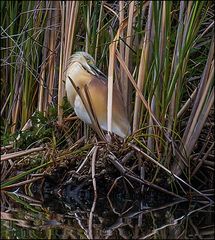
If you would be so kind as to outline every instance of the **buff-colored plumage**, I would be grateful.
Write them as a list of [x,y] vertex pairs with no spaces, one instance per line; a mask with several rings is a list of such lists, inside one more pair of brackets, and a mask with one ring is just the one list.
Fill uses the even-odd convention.
[[[90,55],[85,52],[77,52],[71,56],[67,67],[66,74],[66,89],[67,97],[70,103],[74,108],[75,112],[79,118],[87,124],[91,124],[90,118],[79,96],[75,90],[69,78],[70,77],[74,83],[79,89],[85,97],[84,87],[86,84],[89,91],[91,98],[91,103],[95,112],[97,120],[99,124],[102,129],[107,130],[107,102],[108,84],[107,80],[104,75],[97,69],[94,63],[94,59]],[[112,132],[121,137],[124,138],[130,133],[130,125],[125,112],[120,92],[114,87],[113,92],[112,122]]]

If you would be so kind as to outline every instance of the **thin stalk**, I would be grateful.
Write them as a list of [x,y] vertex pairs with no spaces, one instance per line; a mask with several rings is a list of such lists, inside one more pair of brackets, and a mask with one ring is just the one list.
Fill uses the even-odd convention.
[[[134,13],[135,1],[131,1],[129,5],[128,25],[127,30],[126,38],[125,55],[125,63],[128,67],[129,70],[130,68],[129,64],[130,54],[130,50],[129,46],[131,46],[132,40],[132,29],[133,23],[135,19],[134,17]],[[128,76],[126,75],[124,75],[124,80],[123,78],[124,83],[124,87],[122,92],[124,101],[125,103],[125,108],[127,111],[127,115],[130,116],[131,108],[131,85],[129,80],[128,82]]]
[[[152,23],[152,2],[150,2],[149,7],[148,19],[147,22],[145,30],[145,36],[144,38],[140,62],[138,75],[137,84],[138,89],[142,92],[147,72],[146,74],[148,64],[149,52],[149,45],[150,31]],[[133,132],[140,128],[140,116],[141,104],[141,100],[139,95],[136,91],[135,98],[134,110],[133,127]]]

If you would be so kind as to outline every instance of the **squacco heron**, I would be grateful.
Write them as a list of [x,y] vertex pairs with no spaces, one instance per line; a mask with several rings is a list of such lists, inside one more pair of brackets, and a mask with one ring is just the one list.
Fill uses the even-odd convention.
[[[108,85],[107,79],[105,75],[96,67],[95,62],[92,56],[85,52],[77,52],[70,57],[65,74],[66,74],[66,91],[68,100],[74,109],[77,116],[83,121],[88,124],[92,124],[91,120],[88,114],[80,97],[69,78],[70,77],[75,85],[79,90],[84,92],[85,85],[87,85],[91,98],[91,104],[95,113],[98,123],[102,129],[107,131],[107,107]],[[130,125],[127,117],[125,111],[121,95],[118,89],[114,88],[113,91],[112,119],[112,132],[119,136],[123,138],[130,134]]]

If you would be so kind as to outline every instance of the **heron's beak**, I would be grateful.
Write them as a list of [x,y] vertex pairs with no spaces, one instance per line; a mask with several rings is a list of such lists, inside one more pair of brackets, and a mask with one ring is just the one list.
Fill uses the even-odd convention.
[[95,74],[99,76],[100,75],[104,77],[105,78],[107,78],[105,74],[101,71],[94,65],[90,65],[90,66],[93,70],[95,73]]

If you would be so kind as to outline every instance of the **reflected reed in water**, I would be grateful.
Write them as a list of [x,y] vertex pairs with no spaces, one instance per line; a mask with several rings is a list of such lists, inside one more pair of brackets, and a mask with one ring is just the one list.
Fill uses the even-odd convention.
[[17,192],[13,193],[9,192],[2,193],[1,214],[2,221],[1,228],[2,239],[11,239],[15,238],[26,239],[89,239],[131,239],[158,239],[182,239],[187,238],[191,239],[202,238],[211,238],[214,234],[213,217],[214,219],[214,206],[200,202],[189,202],[185,200],[175,201],[156,194],[156,192],[150,191],[140,200],[132,198],[127,198],[122,194],[119,193],[109,198],[98,198],[94,201],[91,193],[85,192],[60,197],[56,194],[44,194],[38,195],[36,200],[35,196],[30,196]]

